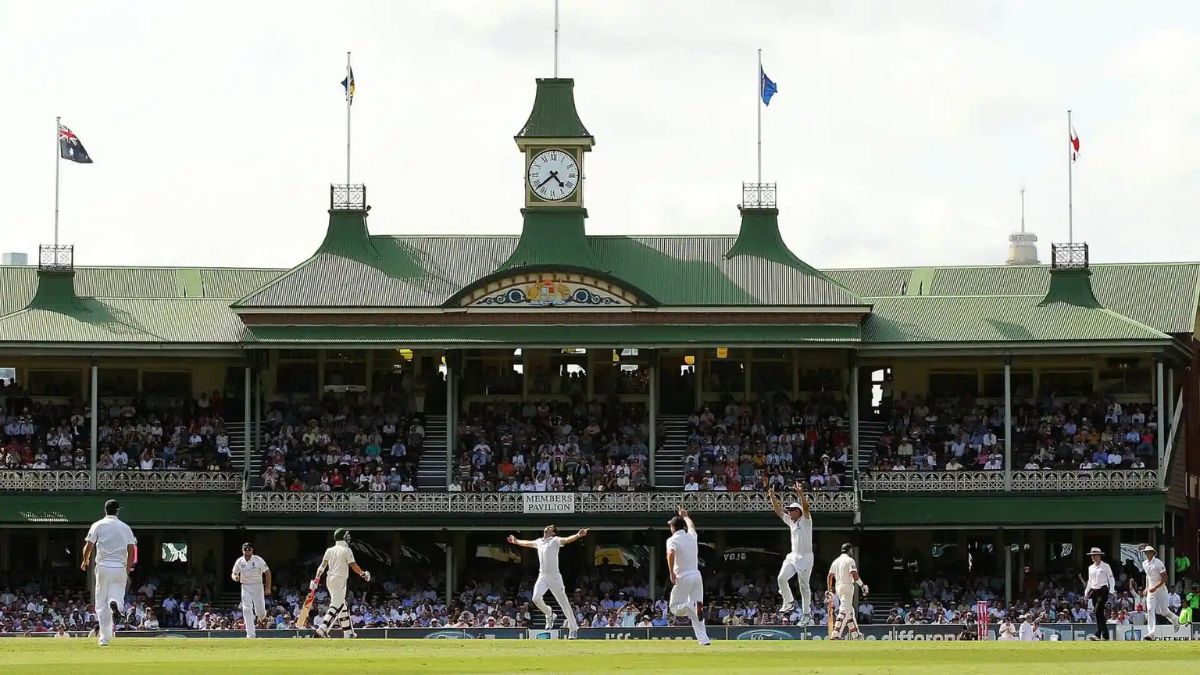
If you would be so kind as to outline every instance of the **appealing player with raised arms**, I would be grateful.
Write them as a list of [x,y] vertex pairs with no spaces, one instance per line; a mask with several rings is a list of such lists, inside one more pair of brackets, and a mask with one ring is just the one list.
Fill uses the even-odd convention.
[[700,645],[706,646],[711,644],[703,619],[700,615],[703,605],[703,582],[698,567],[698,536],[693,522],[685,508],[680,504],[675,515],[668,523],[672,534],[667,541],[666,559],[673,587],[670,594],[669,605],[670,611],[677,616],[687,616],[692,624],[694,633]]
[[773,487],[768,490],[768,495],[772,509],[790,530],[791,550],[784,560],[777,579],[783,602],[779,612],[784,613],[794,611],[796,604],[789,582],[793,576],[798,577],[801,605],[801,614],[800,625],[808,625],[811,616],[810,605],[811,594],[810,579],[814,561],[812,540],[813,528],[809,498],[802,483],[798,481],[795,485],[800,501],[789,504],[785,509]]
[[569,631],[568,636],[570,640],[576,638],[579,627],[565,590],[564,582],[559,569],[558,554],[562,545],[568,545],[588,535],[588,529],[580,529],[576,534],[565,537],[558,537],[556,525],[548,525],[543,532],[543,537],[535,540],[521,540],[510,534],[506,539],[509,544],[537,550],[539,563],[539,573],[533,589],[533,602],[546,616],[546,630],[552,629],[555,619],[555,611],[544,601],[544,596],[548,590],[552,593],[565,615],[565,622]]

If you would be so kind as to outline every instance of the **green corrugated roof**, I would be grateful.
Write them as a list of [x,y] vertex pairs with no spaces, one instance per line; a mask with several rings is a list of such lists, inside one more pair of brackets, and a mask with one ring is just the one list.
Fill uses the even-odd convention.
[[239,318],[230,310],[226,299],[163,299],[131,298],[100,300],[92,298],[79,298],[70,310],[28,308],[0,317],[0,343],[164,344],[239,343],[245,330]]
[[[1192,333],[1195,329],[1200,291],[1200,262],[1186,263],[1128,263],[1091,265],[1093,290],[1098,301],[1106,308],[1167,333]],[[924,289],[924,295],[943,296],[1044,296],[1049,288],[1050,266],[1000,266],[936,267],[932,281]],[[873,268],[828,270],[827,274],[863,297],[900,296],[913,293],[918,283],[914,280],[931,268]]]
[[1107,309],[1083,307],[1063,302],[1042,303],[1042,298],[1035,296],[1000,297],[994,296],[977,296],[957,297],[900,296],[868,299],[873,302],[873,314],[864,322],[863,339],[864,343],[946,343],[1003,342],[1163,341],[1171,339],[1161,332]]
[[783,326],[777,325],[722,326],[677,325],[585,325],[461,326],[250,326],[248,341],[263,344],[331,344],[384,343],[400,345],[516,345],[568,347],[595,345],[616,346],[710,345],[715,344],[729,345],[831,343],[857,343],[860,337],[859,326],[838,325]]

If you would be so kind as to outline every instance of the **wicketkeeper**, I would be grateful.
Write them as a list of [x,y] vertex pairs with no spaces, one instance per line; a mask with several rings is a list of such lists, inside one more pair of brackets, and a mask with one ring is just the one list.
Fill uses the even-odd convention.
[[335,544],[327,549],[314,578],[310,584],[310,590],[314,591],[319,587],[320,577],[328,571],[327,585],[330,596],[330,603],[325,616],[324,623],[316,629],[315,636],[323,638],[327,636],[337,618],[345,638],[355,637],[346,600],[346,594],[349,571],[352,570],[368,583],[371,578],[369,572],[362,570],[356,563],[349,543],[351,539],[350,531],[343,529],[339,529],[334,532]]

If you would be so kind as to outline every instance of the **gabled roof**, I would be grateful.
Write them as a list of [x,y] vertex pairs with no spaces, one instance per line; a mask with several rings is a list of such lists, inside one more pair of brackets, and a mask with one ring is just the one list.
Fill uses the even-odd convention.
[[[737,238],[732,235],[692,236],[617,236],[588,236],[586,240],[600,270],[645,292],[660,306],[864,306],[861,300],[841,285],[801,267],[752,255],[725,257]],[[321,252],[234,305],[239,308],[278,307],[437,307],[474,282],[496,271],[512,254],[518,243],[518,236],[397,236],[370,236],[375,248],[402,252],[405,265],[367,264],[353,258]]]
[[[1189,334],[1195,331],[1200,299],[1200,262],[1182,263],[1145,263],[1091,264],[1091,285],[1096,298],[1105,308],[1162,332],[1172,334]],[[887,297],[935,296],[953,297],[998,296],[1044,297],[1050,285],[1050,265],[1022,266],[991,266],[874,268],[825,270],[828,275],[863,297],[877,299]]]

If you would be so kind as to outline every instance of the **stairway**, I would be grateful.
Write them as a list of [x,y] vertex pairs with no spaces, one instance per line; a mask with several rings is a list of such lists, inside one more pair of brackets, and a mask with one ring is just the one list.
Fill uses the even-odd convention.
[[446,486],[446,463],[447,459],[446,432],[447,421],[445,416],[434,416],[430,415],[425,417],[424,427],[425,431],[424,443],[416,478],[415,485],[422,490],[444,490]]
[[860,474],[872,470],[876,447],[886,428],[886,424],[880,420],[859,420],[859,461],[858,470]]
[[900,604],[900,596],[894,593],[878,593],[872,592],[869,597],[874,609],[872,616],[872,624],[885,624],[891,610]]
[[[242,422],[226,422],[225,426],[228,433],[231,453],[231,471],[241,472],[245,470],[245,453],[248,441],[246,424]],[[260,452],[250,457],[249,478],[249,487],[261,487],[263,467],[263,458]]]
[[655,488],[669,490],[682,490],[684,485],[684,458],[688,439],[687,415],[661,416],[658,421],[666,434],[661,447],[657,448],[655,460]]

